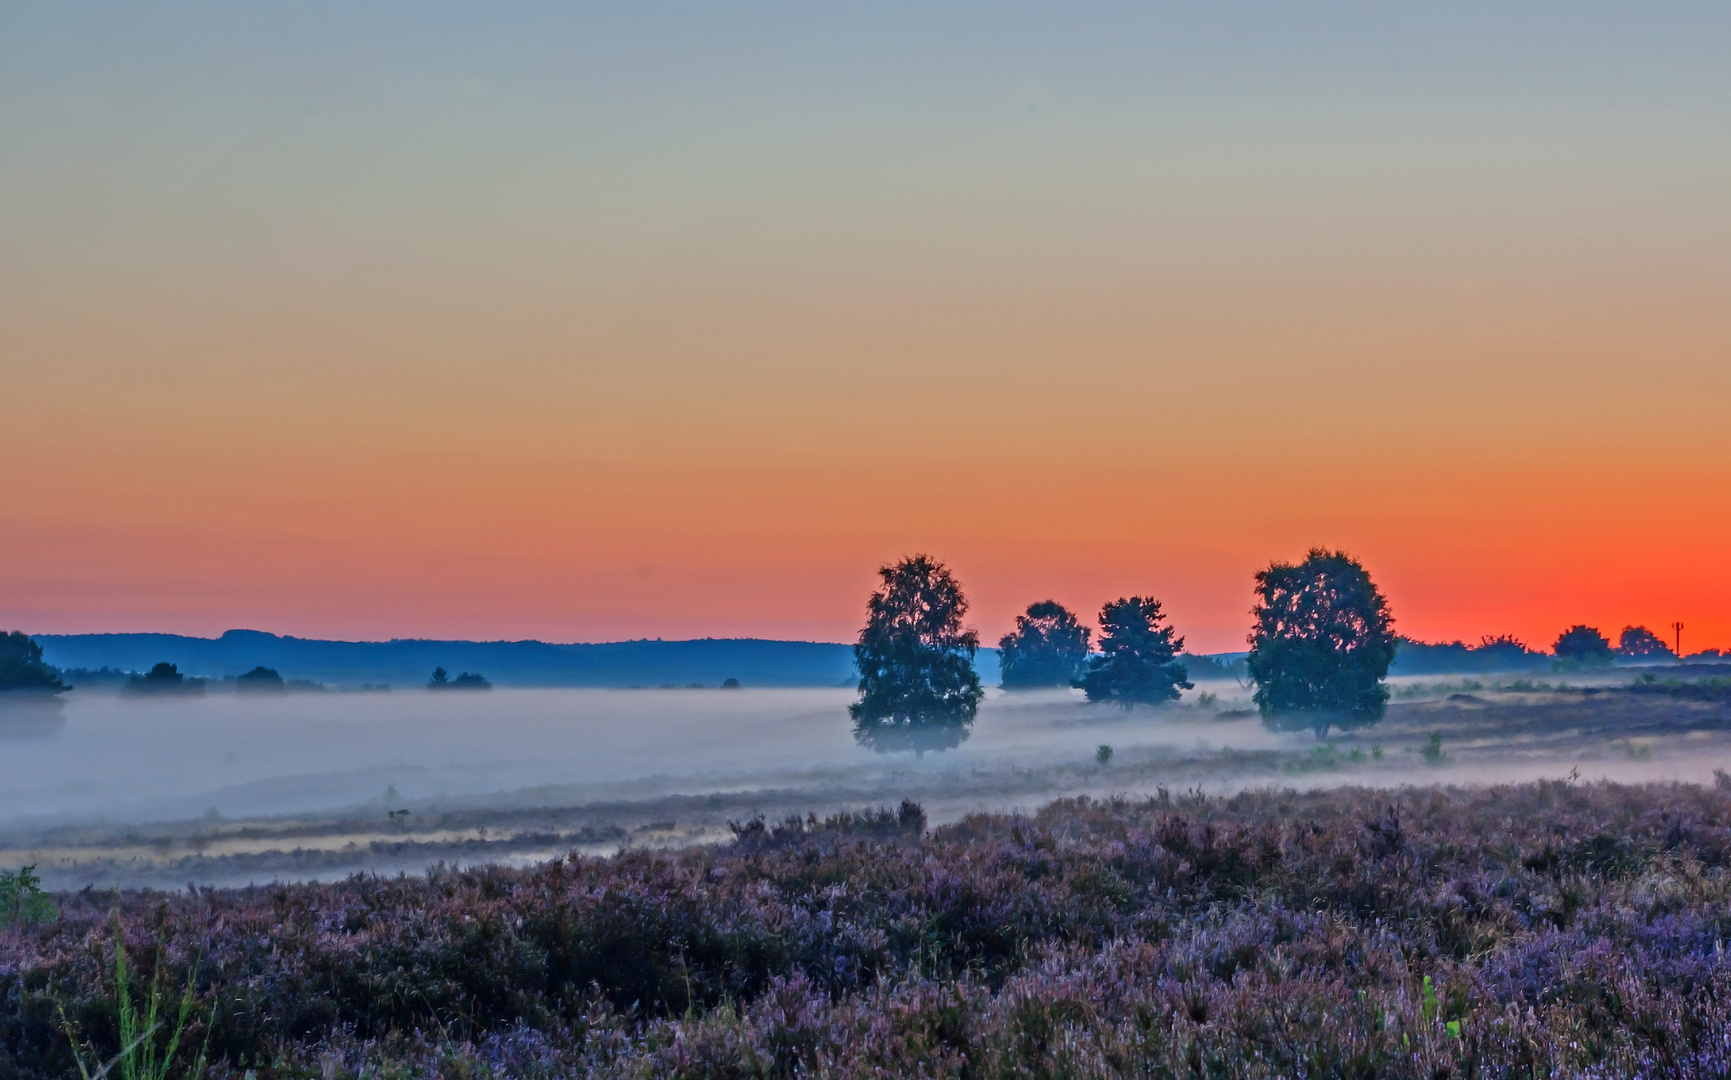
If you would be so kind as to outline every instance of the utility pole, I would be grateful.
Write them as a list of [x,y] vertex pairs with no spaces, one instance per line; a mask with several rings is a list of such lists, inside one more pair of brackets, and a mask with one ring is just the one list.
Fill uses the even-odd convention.
[[1683,656],[1680,643],[1681,633],[1684,628],[1684,624],[1680,621],[1674,621],[1671,627],[1674,631],[1676,644],[1676,655],[1680,661]]

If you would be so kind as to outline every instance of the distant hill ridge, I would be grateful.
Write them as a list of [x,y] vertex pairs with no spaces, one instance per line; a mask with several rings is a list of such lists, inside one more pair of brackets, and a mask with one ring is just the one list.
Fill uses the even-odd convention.
[[[729,677],[755,687],[833,687],[852,683],[858,678],[849,644],[747,638],[649,639],[603,643],[552,643],[535,640],[481,642],[462,640],[400,639],[355,642],[303,638],[237,628],[214,638],[155,633],[37,634],[46,662],[62,669],[145,671],[160,660],[176,664],[183,674],[219,679],[238,676],[259,666],[275,669],[285,678],[344,685],[383,683],[405,688],[422,686],[434,668],[484,673],[496,685],[526,687],[716,686]],[[1549,663],[1547,654],[1523,650],[1478,649],[1458,644],[1427,644],[1403,639],[1391,674],[1406,675],[1536,669]],[[998,650],[982,648],[976,662],[983,683],[995,686],[999,679]],[[1241,652],[1215,654],[1223,675],[1241,675]],[[1192,677],[1210,675],[1199,668]]]
[[[746,638],[558,644],[533,640],[488,642],[401,639],[379,642],[352,642],[301,638],[251,630],[230,630],[215,639],[156,633],[36,635],[47,662],[61,668],[147,670],[160,660],[176,664],[183,673],[214,678],[237,676],[259,666],[275,669],[285,678],[309,679],[336,684],[385,683],[405,688],[423,685],[434,667],[481,672],[500,686],[596,687],[717,685],[730,676],[746,686],[809,687],[836,686],[856,678],[850,645]],[[989,660],[996,679],[996,655]]]

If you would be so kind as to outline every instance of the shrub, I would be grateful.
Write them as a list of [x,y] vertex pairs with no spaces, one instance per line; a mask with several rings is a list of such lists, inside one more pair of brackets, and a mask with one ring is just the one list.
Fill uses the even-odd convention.
[[1420,752],[1427,764],[1434,765],[1439,765],[1445,762],[1447,757],[1443,749],[1443,741],[1440,732],[1432,732]]
[[16,873],[0,870],[0,927],[13,927],[50,920],[57,916],[58,910],[49,896],[40,889],[40,879],[34,872],[35,868],[33,864],[22,866]]
[[1561,660],[1584,664],[1608,664],[1612,658],[1612,649],[1609,641],[1595,628],[1577,624],[1562,632],[1553,646],[1553,653]]

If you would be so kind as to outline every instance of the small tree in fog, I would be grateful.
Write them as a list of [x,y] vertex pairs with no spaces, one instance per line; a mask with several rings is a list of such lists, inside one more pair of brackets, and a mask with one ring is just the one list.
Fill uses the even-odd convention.
[[259,665],[234,679],[235,689],[242,694],[281,693],[287,690],[285,681],[277,670]]
[[34,639],[20,631],[0,632],[0,691],[33,691],[57,694],[69,688],[60,679],[58,670],[43,662],[43,649]]
[[860,701],[850,707],[857,740],[878,750],[952,748],[965,738],[983,692],[972,662],[979,643],[976,632],[961,625],[968,603],[949,569],[927,555],[916,555],[878,569],[883,588],[873,593],[868,604],[868,619],[854,647]]
[[1275,730],[1314,730],[1318,739],[1325,738],[1330,727],[1354,728],[1374,724],[1383,717],[1389,692],[1383,682],[1395,654],[1397,641],[1388,604],[1362,565],[1345,553],[1316,548],[1299,564],[1274,563],[1255,575],[1256,602],[1247,667],[1256,687],[1254,699],[1266,725]]
[[1553,646],[1553,651],[1557,658],[1584,664],[1608,664],[1612,658],[1612,649],[1609,640],[1595,628],[1578,623],[1561,633]]
[[1001,684],[1005,689],[1069,686],[1085,671],[1091,631],[1080,624],[1075,615],[1054,600],[1032,603],[1024,615],[1017,617],[1015,629],[1000,639]]
[[1091,702],[1110,701],[1129,711],[1138,703],[1154,705],[1180,698],[1180,690],[1191,688],[1185,664],[1177,658],[1185,639],[1175,636],[1173,628],[1161,625],[1165,618],[1158,599],[1131,596],[1104,604],[1100,612],[1100,654],[1090,658],[1086,672],[1077,683]]
[[1621,632],[1616,652],[1619,657],[1634,660],[1665,661],[1675,659],[1676,655],[1666,642],[1645,626],[1626,626]]

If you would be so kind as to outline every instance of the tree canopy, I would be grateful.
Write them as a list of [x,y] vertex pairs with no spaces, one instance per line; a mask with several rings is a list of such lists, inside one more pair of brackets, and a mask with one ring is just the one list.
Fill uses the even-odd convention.
[[261,692],[280,692],[286,690],[286,684],[278,671],[259,665],[236,678],[236,689],[244,693]]
[[969,604],[950,570],[922,553],[879,568],[882,586],[868,601],[868,619],[854,647],[860,700],[849,707],[858,741],[879,750],[951,748],[965,739],[983,692],[972,662],[978,647],[978,634],[961,623]]
[[1129,711],[1138,703],[1152,705],[1180,698],[1180,690],[1191,688],[1185,664],[1177,658],[1185,641],[1169,626],[1161,626],[1165,618],[1158,599],[1130,596],[1104,604],[1100,612],[1100,654],[1089,659],[1087,669],[1079,683],[1089,701],[1110,701]]
[[44,662],[42,647],[30,637],[19,631],[0,633],[0,691],[32,691],[58,693],[68,689],[59,676],[59,672]]
[[1383,682],[1397,649],[1392,616],[1386,601],[1362,565],[1346,553],[1316,548],[1300,564],[1274,563],[1255,575],[1256,602],[1248,670],[1257,688],[1253,696],[1266,725],[1276,730],[1314,730],[1321,739],[1332,725],[1350,729],[1376,723],[1384,713],[1389,692]]
[[1057,602],[1046,600],[1029,605],[1025,614],[1017,617],[1015,629],[999,640],[1002,686],[1008,690],[1072,685],[1084,672],[1087,662],[1091,630],[1080,624],[1074,614]]
[[181,693],[198,694],[203,692],[205,684],[203,678],[189,678],[180,672],[176,664],[164,661],[156,663],[145,675],[131,675],[123,689],[134,693]]
[[481,673],[462,672],[452,679],[444,667],[436,667],[426,687],[433,690],[491,690],[492,684]]
[[1628,659],[1661,661],[1676,659],[1674,651],[1664,640],[1645,626],[1625,626],[1621,632],[1616,652],[1618,656]]
[[1553,652],[1558,658],[1586,664],[1609,663],[1612,658],[1612,649],[1609,640],[1595,628],[1580,623],[1569,628],[1560,634],[1553,646]]

